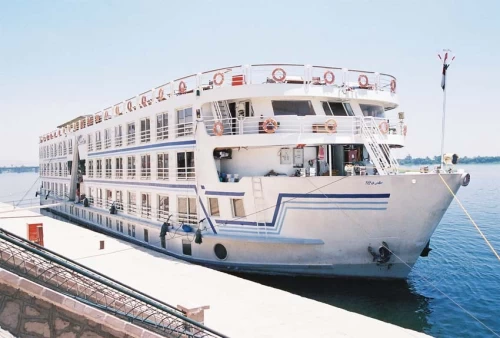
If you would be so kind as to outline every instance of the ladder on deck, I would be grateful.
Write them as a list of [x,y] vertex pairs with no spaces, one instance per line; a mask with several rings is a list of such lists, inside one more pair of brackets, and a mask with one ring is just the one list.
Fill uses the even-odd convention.
[[384,175],[397,173],[399,166],[398,162],[392,155],[390,148],[387,143],[379,143],[378,140],[384,137],[373,118],[365,118],[361,120],[361,131],[365,146],[370,156],[370,158],[380,174]]
[[212,106],[218,120],[222,121],[224,128],[224,130],[229,132],[230,134],[232,130],[231,127],[232,127],[230,117],[231,119],[230,109],[229,111],[229,106],[226,100],[222,101],[218,101],[212,102]]
[[255,219],[258,233],[260,234],[262,229],[265,235],[267,236],[267,229],[265,221],[265,210],[262,183],[261,177],[257,177],[253,176],[252,179],[252,189],[254,201],[255,215]]

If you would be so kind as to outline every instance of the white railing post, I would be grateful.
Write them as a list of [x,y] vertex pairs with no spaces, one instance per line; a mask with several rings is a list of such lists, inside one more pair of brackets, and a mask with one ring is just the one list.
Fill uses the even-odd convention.
[[170,81],[170,97],[172,98],[174,95],[174,81]]
[[201,89],[202,83],[202,73],[197,73],[196,76],[196,89]]
[[349,75],[348,77],[349,72],[347,68],[342,68],[342,72],[343,78],[342,80],[344,85],[348,85],[349,79]]
[[244,72],[245,78],[244,80],[245,84],[252,84],[252,69],[250,65],[245,65],[244,68]]
[[375,72],[375,89],[378,91],[381,85],[380,84],[380,74],[379,72]]

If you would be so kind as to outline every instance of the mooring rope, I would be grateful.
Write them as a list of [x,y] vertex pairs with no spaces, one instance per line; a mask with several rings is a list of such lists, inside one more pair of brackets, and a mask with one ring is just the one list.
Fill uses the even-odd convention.
[[475,227],[486,243],[499,261],[500,261],[500,256],[478,226],[469,213],[447,183],[444,179],[440,173],[439,172],[439,176],[454,198],[458,203],[461,208]]

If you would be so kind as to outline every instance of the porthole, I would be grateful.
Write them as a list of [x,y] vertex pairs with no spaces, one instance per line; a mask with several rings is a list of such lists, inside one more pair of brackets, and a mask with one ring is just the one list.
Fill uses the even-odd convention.
[[214,247],[214,252],[217,258],[221,260],[223,260],[227,258],[227,251],[224,245],[220,244],[216,244]]

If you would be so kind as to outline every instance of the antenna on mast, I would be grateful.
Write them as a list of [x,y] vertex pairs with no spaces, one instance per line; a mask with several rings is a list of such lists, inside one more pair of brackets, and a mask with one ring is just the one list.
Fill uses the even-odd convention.
[[446,80],[447,70],[453,61],[454,61],[455,57],[452,53],[452,51],[448,49],[443,49],[442,53],[437,54],[439,58],[443,64],[442,73],[442,77],[441,86],[443,90],[443,106],[442,127],[441,150],[441,162],[440,164],[442,170],[445,166],[444,159],[444,147],[445,127],[446,105]]

